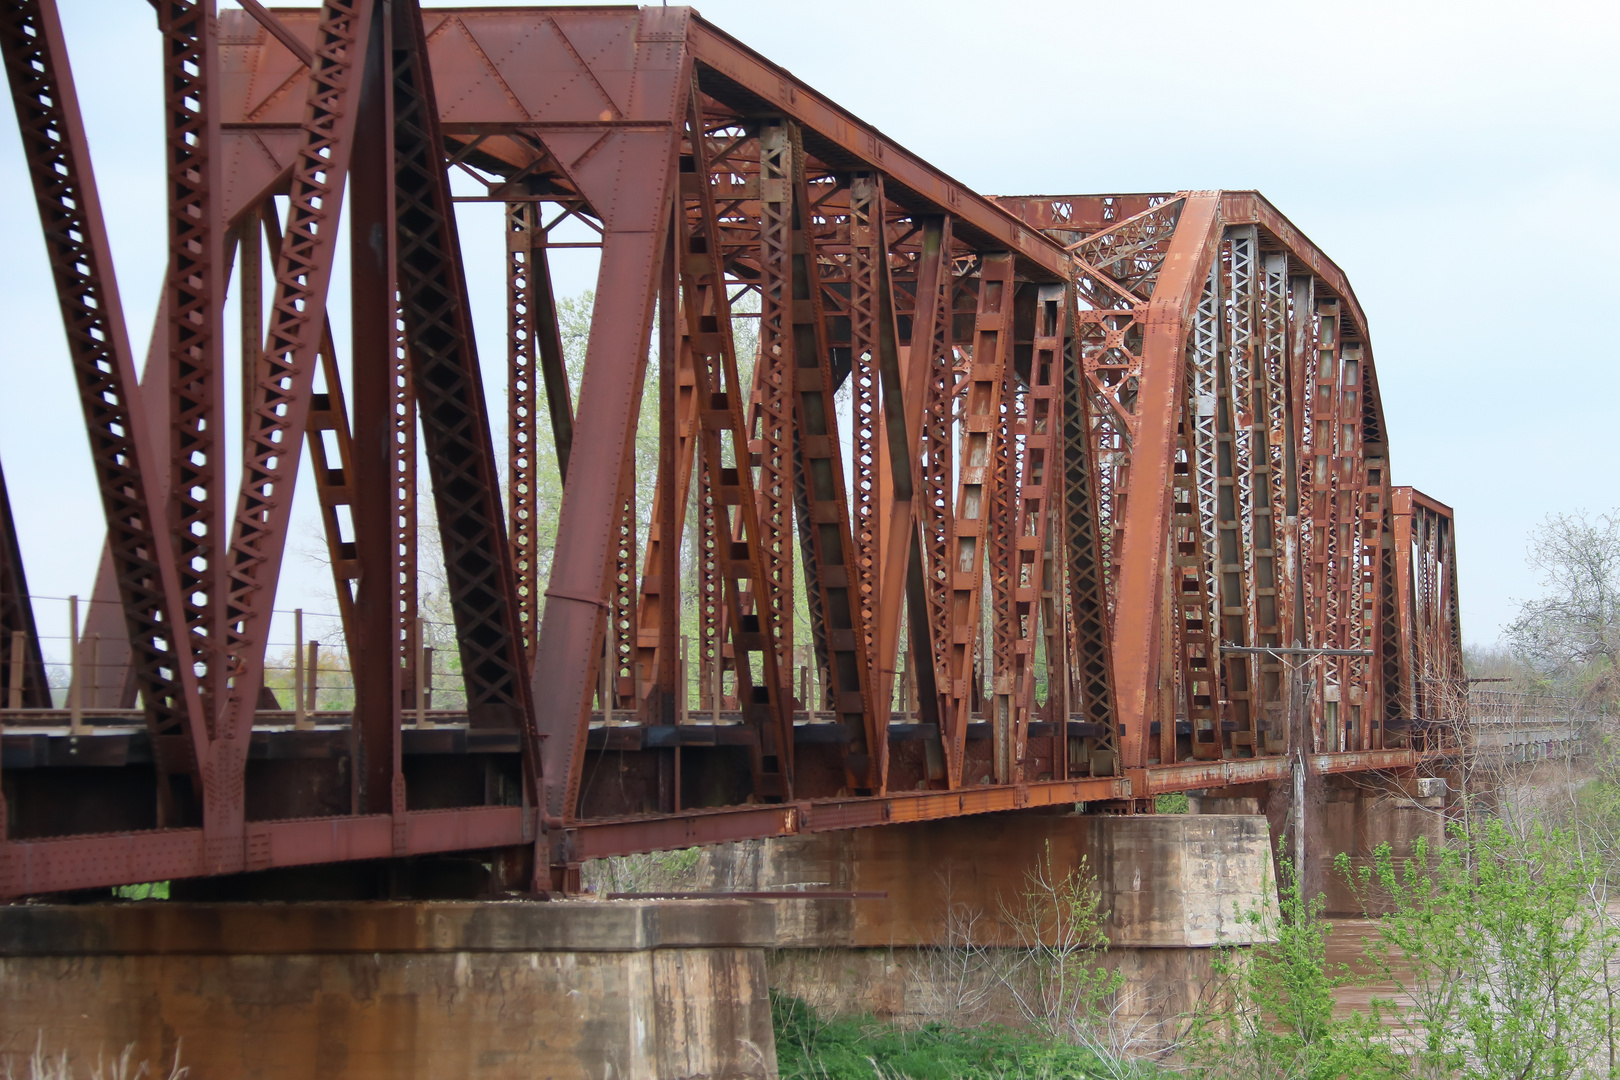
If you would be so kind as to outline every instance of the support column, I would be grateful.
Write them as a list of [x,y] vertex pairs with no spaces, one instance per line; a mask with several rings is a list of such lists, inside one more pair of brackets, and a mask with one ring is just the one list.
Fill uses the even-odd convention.
[[1004,253],[986,257],[981,269],[971,369],[964,408],[961,472],[949,551],[944,564],[950,586],[945,626],[949,684],[943,689],[948,701],[947,758],[951,787],[977,781],[963,776],[966,730],[971,718],[983,587],[981,581],[986,547],[990,543],[993,472],[1000,450],[998,446],[1003,392],[1011,362],[1014,279],[1013,255]]
[[[1241,913],[1276,904],[1266,819],[1257,815],[1074,815],[1030,811],[733,843],[705,850],[699,865],[699,889],[778,892],[813,881],[818,889],[866,893],[860,900],[774,900],[777,945],[767,964],[771,987],[803,999],[824,1016],[868,1013],[913,1024],[935,1021],[958,1024],[1025,1022],[1009,987],[991,961],[977,969],[952,962],[959,949],[1030,945],[1038,932],[1019,922],[1033,873],[1058,888],[1070,881],[1097,890],[1107,943],[1098,961],[1125,976],[1114,1015],[1151,1042],[1173,1042],[1175,1021],[1192,1008],[1211,979],[1214,950],[1256,943],[1257,930]],[[978,1001],[973,1011],[960,1010],[963,996]]]
[[392,56],[390,22],[379,6],[373,28],[374,46],[363,69],[351,179],[351,289],[354,420],[352,496],[355,557],[360,565],[376,570],[359,575],[355,587],[349,645],[355,685],[355,730],[358,758],[353,771],[359,811],[373,814],[404,813],[405,797],[400,762],[402,683],[398,634],[399,582],[395,573],[395,476],[396,312],[393,112],[386,58]]

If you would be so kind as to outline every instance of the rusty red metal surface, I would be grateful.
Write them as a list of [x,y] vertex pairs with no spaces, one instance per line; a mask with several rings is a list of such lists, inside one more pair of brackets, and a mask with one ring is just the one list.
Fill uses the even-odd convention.
[[[92,621],[117,660],[84,699],[89,726],[69,732],[48,694],[13,521],[0,487],[0,897],[310,865],[473,851],[538,889],[569,888],[583,859],[704,843],[1072,804],[1148,810],[1156,793],[1284,779],[1297,749],[1321,772],[1416,769],[1456,748],[1466,718],[1451,509],[1393,482],[1367,322],[1343,273],[1257,192],[987,197],[975,193],[684,8],[419,9],[415,3],[330,0],[322,9],[215,11],[210,0],[165,5],[168,266],[160,326],[137,384],[54,0],[25,0],[5,15],[0,37],[96,463],[110,536]],[[295,731],[263,688],[271,611],[303,447],[309,447],[355,691],[354,708]],[[474,339],[455,204],[500,207],[506,294],[506,492]],[[421,444],[453,611],[460,709],[427,722],[419,600],[416,461]],[[596,247],[600,260],[587,340],[564,341],[549,260],[558,245]],[[223,327],[232,303],[245,341],[242,475],[225,475]],[[346,301],[355,331],[346,392],[326,313]],[[638,497],[638,439],[657,443],[652,498]],[[546,503],[542,418],[550,427],[561,504]],[[354,269],[349,298],[328,294],[344,235]],[[264,252],[274,266],[274,302],[258,302]]]

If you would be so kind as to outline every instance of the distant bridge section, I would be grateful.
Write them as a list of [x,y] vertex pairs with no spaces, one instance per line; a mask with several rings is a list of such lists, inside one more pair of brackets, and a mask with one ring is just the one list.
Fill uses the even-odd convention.
[[1473,751],[1516,762],[1525,762],[1582,756],[1591,751],[1605,717],[1566,696],[1471,688],[1469,738]]

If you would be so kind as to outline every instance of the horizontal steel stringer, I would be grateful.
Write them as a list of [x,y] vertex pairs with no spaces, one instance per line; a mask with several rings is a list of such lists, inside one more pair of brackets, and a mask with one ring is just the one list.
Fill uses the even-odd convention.
[[[208,730],[194,670],[177,638],[184,612],[171,533],[151,525],[164,517],[159,465],[141,401],[102,214],[59,18],[53,0],[11,4],[0,20],[0,40],[59,301],[108,528],[108,539],[145,714],[161,772],[183,771],[206,757]],[[166,783],[159,788],[164,814],[173,814]]]

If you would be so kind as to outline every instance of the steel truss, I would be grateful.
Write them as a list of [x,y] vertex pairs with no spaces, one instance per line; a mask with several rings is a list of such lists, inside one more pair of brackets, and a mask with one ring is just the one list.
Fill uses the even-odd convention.
[[[121,746],[122,795],[44,765],[7,771],[0,896],[434,853],[489,851],[498,887],[569,890],[586,857],[1078,801],[1145,810],[1152,793],[1285,776],[1291,737],[1289,670],[1256,648],[1298,646],[1353,652],[1307,664],[1309,752],[1321,771],[1412,767],[1453,745],[1462,707],[1454,529],[1449,509],[1392,482],[1367,323],[1343,274],[1264,199],[1246,191],[988,199],[972,193],[683,8],[421,11],[413,1],[331,0],[320,11],[216,12],[208,1],[163,6],[169,243],[164,300],[144,380],[137,381],[54,2],[19,0],[0,32],[109,528],[96,624],[120,659],[86,702],[93,761]],[[271,612],[303,447],[310,453],[355,693],[354,708],[293,733],[264,689]],[[474,338],[455,204],[468,197],[502,206],[507,309],[507,485],[503,494]],[[0,714],[7,724],[61,722],[50,704],[12,510],[0,488]],[[428,713],[418,575],[418,453],[437,520],[465,709]],[[598,286],[583,349],[563,340],[548,256],[564,223],[598,238]],[[234,514],[224,512],[224,312],[237,303],[244,348],[243,464]],[[329,327],[329,276],[344,234],[350,237],[352,356],[341,364]],[[264,251],[274,267],[268,312],[261,296]],[[453,171],[483,193],[452,196]]]

